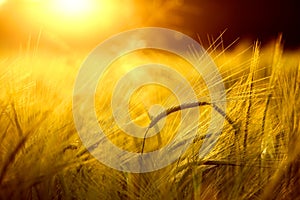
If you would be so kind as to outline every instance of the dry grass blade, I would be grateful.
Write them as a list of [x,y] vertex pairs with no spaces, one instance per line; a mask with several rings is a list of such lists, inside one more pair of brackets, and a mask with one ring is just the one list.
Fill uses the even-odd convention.
[[153,127],[155,125],[162,119],[175,112],[179,112],[178,111],[192,108],[204,106],[212,106],[218,113],[222,115],[233,128],[236,129],[234,121],[221,109],[215,104],[207,102],[198,101],[198,102],[185,103],[180,105],[168,108],[166,111],[162,112],[152,119],[151,122],[147,128],[145,133],[144,136],[143,140],[141,153],[143,153],[147,134],[148,134],[149,129]]
[[13,163],[15,158],[26,142],[28,138],[28,135],[24,136],[26,137],[23,137],[13,151],[12,151],[7,160],[3,166],[1,171],[0,172],[0,185],[1,185],[4,179],[4,177],[9,166]]

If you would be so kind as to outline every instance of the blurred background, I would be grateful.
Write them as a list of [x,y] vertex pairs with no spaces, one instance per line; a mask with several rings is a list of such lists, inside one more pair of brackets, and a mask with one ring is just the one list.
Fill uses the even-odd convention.
[[235,40],[253,42],[257,39],[263,43],[267,43],[282,33],[286,49],[297,49],[300,45],[300,3],[295,0],[225,0],[170,0],[166,1],[160,0],[0,0],[0,49],[4,51],[17,50],[29,42],[38,44],[40,48],[54,51],[73,51],[90,50],[102,41],[112,35],[128,29],[149,26],[159,26],[178,30],[196,39],[200,37],[204,46],[209,45],[208,35],[211,38],[216,38],[225,31],[223,38],[225,47]]

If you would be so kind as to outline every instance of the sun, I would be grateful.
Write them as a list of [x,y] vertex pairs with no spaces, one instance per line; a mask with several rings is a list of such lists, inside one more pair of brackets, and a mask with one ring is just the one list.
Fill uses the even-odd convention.
[[66,14],[67,15],[72,15],[85,14],[90,12],[93,8],[95,6],[91,0],[55,0],[53,3],[54,8],[58,11]]
[[115,19],[115,15],[117,7],[116,0],[48,0],[48,3],[44,10],[48,11],[47,15],[44,12],[39,16],[44,15],[43,19],[45,23],[50,24],[57,29],[61,30],[72,29],[73,30],[75,27],[82,32],[91,28],[92,27],[99,27],[100,24],[105,25],[111,23]]
[[[92,40],[92,37],[100,37],[99,35],[104,35],[114,31],[114,29],[118,29],[123,25],[123,21],[119,19],[128,19],[132,20],[132,12],[134,8],[132,4],[122,3],[121,5],[120,0],[5,0],[8,1],[17,2],[11,4],[18,10],[24,21],[31,25],[36,29],[42,29],[48,32],[52,35],[58,35],[58,37],[64,37],[71,41],[77,42],[78,38],[89,38],[85,40]],[[125,2],[129,0],[124,0]],[[22,2],[22,4],[18,3]]]

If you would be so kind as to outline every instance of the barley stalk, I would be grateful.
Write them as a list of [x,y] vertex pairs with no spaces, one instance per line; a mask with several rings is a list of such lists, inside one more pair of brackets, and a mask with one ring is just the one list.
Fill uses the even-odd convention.
[[148,134],[149,129],[153,127],[155,125],[162,119],[171,114],[178,111],[193,108],[195,107],[210,106],[225,118],[228,123],[236,130],[235,124],[233,120],[220,108],[215,104],[213,103],[197,101],[198,102],[194,102],[186,103],[166,109],[166,111],[160,113],[155,117],[152,119],[144,135],[142,147],[142,153],[144,152],[144,148],[147,134]]

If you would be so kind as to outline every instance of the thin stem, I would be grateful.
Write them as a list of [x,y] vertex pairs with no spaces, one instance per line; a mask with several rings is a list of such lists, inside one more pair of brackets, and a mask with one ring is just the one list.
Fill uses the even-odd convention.
[[162,112],[152,119],[151,122],[145,132],[143,140],[142,149],[141,153],[145,152],[144,151],[144,147],[146,139],[146,137],[150,128],[151,128],[159,122],[159,121],[172,113],[182,110],[188,109],[196,107],[207,106],[209,105],[213,107],[214,111],[215,110],[226,119],[226,120],[235,130],[235,124],[233,120],[228,116],[226,114],[223,110],[216,105],[212,103],[206,102],[196,101],[198,102],[194,102],[186,103],[176,106],[168,108],[167,110]]

